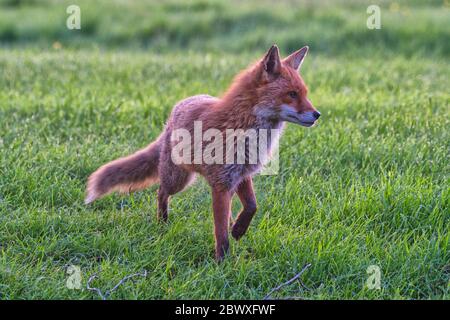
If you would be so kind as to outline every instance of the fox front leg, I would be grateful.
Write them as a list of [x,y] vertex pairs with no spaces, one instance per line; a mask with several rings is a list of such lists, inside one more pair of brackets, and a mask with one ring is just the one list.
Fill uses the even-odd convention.
[[230,191],[224,190],[217,188],[213,187],[212,192],[212,199],[214,218],[215,249],[215,256],[217,261],[221,261],[223,259],[229,248],[228,232],[229,228],[229,224],[231,205],[231,199],[232,195]]
[[252,177],[247,177],[242,181],[238,187],[236,192],[238,195],[243,206],[242,210],[238,216],[235,223],[232,228],[232,235],[237,241],[244,235],[248,228],[253,217],[257,210],[256,199],[253,188]]

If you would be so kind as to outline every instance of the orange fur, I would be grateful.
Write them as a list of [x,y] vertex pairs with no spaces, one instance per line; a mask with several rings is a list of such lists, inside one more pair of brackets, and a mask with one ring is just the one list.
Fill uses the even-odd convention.
[[174,107],[164,131],[158,139],[146,148],[130,156],[116,160],[103,166],[91,175],[88,181],[86,203],[90,202],[113,191],[128,192],[144,188],[158,181],[160,185],[158,192],[158,218],[167,221],[169,197],[184,189],[194,178],[196,174],[202,175],[208,182],[212,189],[216,244],[216,259],[221,260],[228,249],[228,228],[230,216],[230,202],[233,194],[237,193],[243,205],[243,209],[233,227],[232,234],[237,240],[245,233],[256,210],[256,204],[251,177],[260,169],[262,163],[252,164],[183,164],[177,165],[172,161],[171,154],[174,144],[170,136],[176,129],[185,129],[193,134],[195,121],[201,121],[203,133],[210,128],[218,129],[224,136],[226,129],[281,129],[285,120],[307,126],[312,125],[320,115],[307,98],[307,87],[297,71],[306,55],[307,47],[298,50],[282,61],[277,46],[272,46],[263,58],[236,76],[232,84],[220,99],[205,95],[194,96],[181,101]]

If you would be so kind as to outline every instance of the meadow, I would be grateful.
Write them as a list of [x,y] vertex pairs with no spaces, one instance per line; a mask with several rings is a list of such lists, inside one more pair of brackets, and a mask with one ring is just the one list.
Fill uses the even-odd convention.
[[[91,285],[107,291],[125,276],[146,270],[148,275],[122,284],[110,299],[261,299],[273,288],[292,277],[308,263],[312,263],[301,279],[275,294],[273,298],[294,297],[305,299],[450,299],[449,165],[450,135],[450,5],[448,1],[245,1],[230,0],[104,1],[0,0],[0,299],[100,299],[96,293],[85,289],[89,276],[98,275]],[[213,225],[209,187],[200,177],[194,186],[172,199],[168,225],[156,222],[156,187],[130,195],[111,195],[87,207],[83,202],[87,176],[102,164],[143,147],[158,136],[174,104],[184,97],[201,93],[221,95],[237,72],[263,55],[273,42],[278,44],[283,56],[307,44],[311,49],[300,71],[309,88],[311,101],[323,114],[317,126],[307,129],[289,123],[280,142],[280,171],[277,175],[254,177],[259,209],[246,235],[238,242],[231,240],[230,254],[220,265],[213,260]],[[81,30],[66,29],[66,6],[77,3],[81,9]],[[366,7],[377,3],[381,9],[381,30],[371,30],[366,27]],[[366,284],[370,265],[380,268],[380,289],[369,289]],[[81,289],[67,288],[70,265],[81,269]],[[235,198],[233,213],[239,212],[240,204]]]

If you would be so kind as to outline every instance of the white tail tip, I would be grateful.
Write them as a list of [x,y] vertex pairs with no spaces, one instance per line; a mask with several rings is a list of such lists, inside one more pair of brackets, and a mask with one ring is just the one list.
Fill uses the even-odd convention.
[[92,203],[97,197],[93,194],[88,194],[86,197],[84,202],[86,205]]

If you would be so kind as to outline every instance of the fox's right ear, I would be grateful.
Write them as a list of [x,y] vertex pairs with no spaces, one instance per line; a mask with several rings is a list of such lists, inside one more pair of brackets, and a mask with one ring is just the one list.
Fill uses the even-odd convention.
[[281,69],[281,62],[278,48],[276,45],[272,45],[272,46],[268,51],[264,57],[262,61],[263,67],[266,73],[271,76],[277,75],[280,73]]

